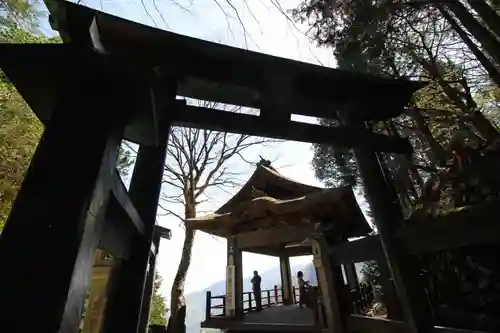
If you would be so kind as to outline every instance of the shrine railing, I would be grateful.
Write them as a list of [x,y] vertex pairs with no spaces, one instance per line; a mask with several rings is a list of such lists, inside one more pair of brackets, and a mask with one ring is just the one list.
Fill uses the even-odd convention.
[[[284,303],[282,298],[283,294],[283,289],[275,285],[273,289],[261,290],[261,307],[263,308],[272,306]],[[257,310],[257,301],[253,292],[243,292],[243,307],[244,313],[251,312]]]
[[[226,295],[219,295],[213,296],[210,290],[206,292],[206,321],[214,317],[222,317],[226,316]],[[283,289],[275,285],[273,289],[269,289],[261,290],[261,307],[264,308],[284,303],[283,302]],[[257,302],[253,292],[242,292],[243,308],[244,313],[251,312],[257,310]]]

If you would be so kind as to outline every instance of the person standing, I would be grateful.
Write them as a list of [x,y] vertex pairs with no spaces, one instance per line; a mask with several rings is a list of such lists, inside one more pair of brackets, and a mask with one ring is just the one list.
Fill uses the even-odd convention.
[[252,273],[254,274],[252,279],[251,280],[254,297],[256,304],[256,311],[260,311],[262,307],[261,300],[261,278],[256,270]]
[[304,281],[303,276],[303,272],[298,270],[297,275],[297,279],[299,287],[299,308],[303,308],[303,305],[307,305],[308,304],[307,299],[307,288],[309,285],[309,281]]

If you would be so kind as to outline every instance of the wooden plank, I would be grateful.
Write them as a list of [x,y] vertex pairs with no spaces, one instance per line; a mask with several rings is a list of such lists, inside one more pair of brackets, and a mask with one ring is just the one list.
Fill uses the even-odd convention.
[[406,331],[406,326],[405,322],[380,318],[373,317],[369,317],[358,315],[350,315],[347,321],[348,325],[349,331],[364,333],[402,333]]
[[360,239],[343,243],[332,248],[331,248],[329,253],[332,255],[334,263],[338,265],[350,263],[360,262],[383,259],[384,257],[383,250],[381,246],[379,235],[371,235]]
[[365,130],[354,131],[348,127],[339,127],[335,128],[292,121],[282,122],[279,126],[260,117],[246,114],[220,111],[209,108],[190,106],[183,106],[178,104],[172,120],[174,125],[181,126],[227,132],[303,142],[314,143],[335,144],[347,147],[363,147],[377,151],[401,153],[411,151],[411,147],[407,139],[392,138],[379,134],[375,134]]
[[236,235],[237,240],[240,245],[241,249],[270,246],[278,246],[283,244],[302,241],[309,237],[314,230],[313,224],[297,227],[277,228],[263,229],[242,233]]
[[465,329],[455,328],[445,327],[435,326],[433,329],[433,333],[487,333],[486,331],[482,331]]
[[[360,315],[350,315],[348,320],[349,330],[351,331],[363,333],[403,333],[407,331],[405,322],[397,320],[393,320],[382,318],[362,316]],[[431,328],[431,333],[486,333],[486,331],[481,331],[465,329],[436,326]]]

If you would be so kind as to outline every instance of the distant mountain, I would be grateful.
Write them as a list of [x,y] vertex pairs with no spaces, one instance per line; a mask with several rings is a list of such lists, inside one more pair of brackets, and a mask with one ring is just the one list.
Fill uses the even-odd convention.
[[[187,333],[200,333],[200,323],[205,320],[206,295],[206,291],[210,290],[213,295],[225,295],[225,281],[217,281],[205,290],[198,291],[190,293],[185,296],[187,305],[187,318],[186,323]],[[260,273],[262,280],[262,289],[272,289],[276,285],[281,286],[281,276],[279,267],[274,267],[269,270]],[[312,284],[316,284],[316,278],[315,269],[312,263],[299,266],[292,266],[292,281],[295,286],[296,280],[295,278],[297,271],[302,270],[304,274],[305,279],[310,281]],[[243,287],[244,291],[251,291],[251,276],[249,276],[244,278]],[[204,333],[208,333],[208,331],[204,329]]]

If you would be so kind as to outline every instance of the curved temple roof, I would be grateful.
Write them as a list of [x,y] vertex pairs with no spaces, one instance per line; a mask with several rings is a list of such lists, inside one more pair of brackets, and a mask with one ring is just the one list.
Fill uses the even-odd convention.
[[324,189],[296,182],[265,166],[259,166],[241,190],[213,214],[203,216],[186,220],[186,225],[191,228],[203,231],[221,237],[227,237],[233,234],[243,233],[259,229],[282,228],[288,226],[293,226],[316,223],[322,220],[331,220],[341,233],[347,237],[356,237],[368,234],[371,229],[358,205],[350,187],[343,187]]

